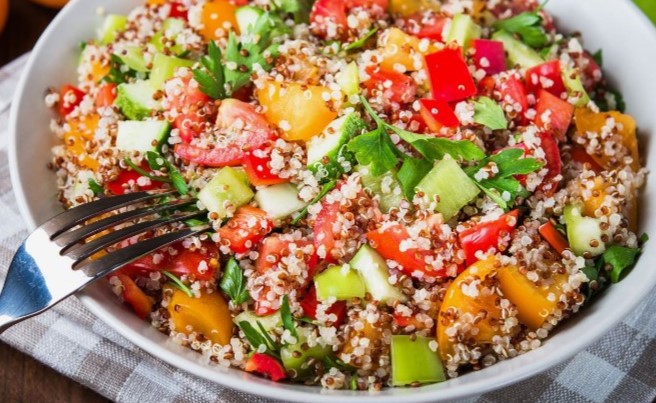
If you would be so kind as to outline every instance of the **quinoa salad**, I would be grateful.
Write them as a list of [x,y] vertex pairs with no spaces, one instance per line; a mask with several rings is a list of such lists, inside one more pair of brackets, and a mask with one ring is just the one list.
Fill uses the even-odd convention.
[[77,82],[50,89],[44,100],[56,114],[50,129],[61,141],[53,150],[52,168],[57,174],[60,201],[67,209],[96,199],[140,191],[156,192],[153,216],[170,217],[173,224],[130,237],[110,247],[113,251],[175,230],[206,227],[203,232],[138,259],[107,277],[107,285],[128,308],[177,343],[195,350],[207,365],[238,368],[280,382],[304,383],[333,389],[376,390],[441,382],[539,348],[557,326],[630,272],[648,238],[638,232],[638,198],[647,174],[640,161],[635,119],[624,113],[623,97],[606,84],[601,50],[585,50],[580,34],[561,34],[554,19],[537,2],[516,0],[147,0],[123,16],[98,9],[98,36],[81,44]]

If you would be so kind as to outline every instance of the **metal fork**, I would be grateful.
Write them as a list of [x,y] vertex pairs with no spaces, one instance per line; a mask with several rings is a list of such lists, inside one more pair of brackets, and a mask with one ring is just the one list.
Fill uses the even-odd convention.
[[[103,198],[71,209],[58,215],[37,228],[22,244],[12,260],[0,297],[0,333],[17,323],[43,312],[93,282],[137,259],[182,239],[211,230],[210,224],[181,229],[139,242],[111,252],[97,259],[89,259],[92,255],[126,239],[166,225],[199,217],[208,213],[204,211],[183,212],[179,209],[195,204],[196,200],[192,198],[176,198],[160,204],[138,207],[143,203],[175,195],[175,190],[131,193],[119,196]],[[121,224],[127,225],[85,243],[85,239]],[[102,219],[103,214],[132,206],[136,208],[123,211]],[[150,217],[154,218],[128,225],[133,220]],[[97,220],[87,224],[92,218]]]

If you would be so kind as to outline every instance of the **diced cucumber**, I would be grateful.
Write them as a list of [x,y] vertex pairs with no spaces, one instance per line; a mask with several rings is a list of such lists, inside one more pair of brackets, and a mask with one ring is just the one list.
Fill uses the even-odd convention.
[[101,44],[105,45],[113,42],[121,31],[124,31],[127,25],[128,20],[127,17],[122,15],[110,14],[105,19],[102,25],[98,34],[99,39]]
[[347,265],[342,266],[332,266],[314,277],[315,286],[318,300],[323,301],[333,298],[340,300],[348,300],[352,298],[364,298],[366,290],[364,281],[358,272],[352,269]]
[[146,61],[144,57],[144,53],[143,49],[139,46],[126,46],[118,55],[121,59],[129,68],[138,72],[148,72],[149,70]]
[[136,151],[141,152],[154,151],[163,143],[170,133],[171,127],[168,121],[162,120],[154,120],[152,121],[119,121],[116,142],[117,149],[124,151]]
[[[176,18],[168,18],[163,22],[162,27],[151,39],[150,43],[153,45],[158,52],[163,53],[165,49],[164,40],[166,38],[175,40],[180,33],[184,30],[185,24],[184,20]],[[175,54],[179,54],[184,51],[184,47],[181,45],[176,43],[169,49]]]
[[240,175],[233,169],[229,167],[224,167],[216,175],[198,194],[198,198],[206,208],[207,210],[218,214],[220,219],[228,216],[228,207],[238,208],[252,200],[254,195],[250,187],[244,183]]
[[365,283],[366,291],[370,293],[374,300],[390,305],[396,300],[403,302],[407,300],[405,296],[399,289],[389,283],[389,269],[384,259],[372,248],[368,245],[363,245],[349,263],[351,267],[359,272]]
[[255,196],[255,199],[261,209],[265,211],[271,219],[277,220],[285,218],[305,208],[308,204],[298,198],[299,190],[292,184],[286,183],[269,186],[258,190]]
[[242,167],[232,167],[233,170],[235,174],[246,186],[250,186],[250,182],[247,174],[244,168]]
[[508,60],[511,68],[518,65],[525,69],[527,69],[538,65],[544,63],[544,61],[540,55],[533,49],[519,40],[515,38],[508,32],[501,30],[496,32],[492,35],[492,39],[503,42],[508,55]]
[[257,322],[259,321],[263,327],[266,331],[270,331],[278,327],[282,327],[282,319],[279,311],[278,311],[271,315],[265,316],[258,316],[254,313],[250,311],[244,311],[233,318],[233,322],[238,325],[240,322],[245,321],[250,323],[255,329],[259,329]]
[[152,71],[150,77],[150,84],[157,90],[162,89],[165,82],[174,76],[176,69],[185,67],[190,69],[195,63],[194,61],[182,59],[179,58],[158,53],[154,56]]
[[348,96],[358,95],[360,91],[360,86],[359,71],[358,66],[356,62],[351,62],[338,72],[335,78],[337,83],[345,94]]
[[446,380],[443,366],[438,356],[437,352],[430,350],[429,343],[435,339],[417,335],[414,341],[410,335],[393,335],[391,339],[391,354],[392,382],[394,386],[398,386],[409,385],[417,382],[422,384],[442,382]]
[[433,168],[420,182],[417,186],[418,191],[425,193],[422,202],[425,208],[430,208],[442,214],[446,222],[457,214],[463,207],[471,202],[479,195],[480,191],[478,187],[468,176],[454,159],[447,155],[444,159],[435,164]]
[[353,112],[332,122],[324,131],[321,135],[312,137],[307,144],[307,163],[308,167],[320,181],[331,179],[337,179],[341,177],[343,173],[349,170],[344,168],[352,166],[353,162],[352,154],[346,150],[346,145],[351,139],[362,131],[366,126],[363,120],[354,112]]
[[473,21],[470,15],[464,14],[456,14],[453,18],[449,32],[447,36],[447,43],[449,42],[456,41],[461,47],[464,52],[471,47],[472,41],[481,37],[482,32],[482,28]]
[[362,175],[361,179],[363,186],[375,195],[379,196],[379,206],[382,212],[387,213],[393,208],[398,208],[404,199],[403,191],[396,177],[396,171],[394,168],[381,176],[372,176],[368,167],[359,166],[355,169]]
[[580,107],[584,107],[590,102],[590,98],[582,83],[581,76],[579,72],[575,70],[564,70],[562,76],[563,74],[564,83],[567,89],[569,97],[575,96],[579,98],[578,99],[574,106]]
[[307,365],[308,360],[312,358],[320,362],[333,351],[330,346],[322,346],[318,344],[312,347],[308,347],[306,343],[307,337],[304,333],[304,329],[300,328],[298,329],[299,339],[297,343],[292,345],[286,345],[281,348],[280,355],[283,365],[287,371],[293,371],[295,375],[293,379],[298,380],[304,379],[313,374],[314,370],[311,366]]
[[568,239],[571,249],[576,255],[581,256],[587,253],[592,257],[602,255],[606,249],[606,246],[602,239],[603,232],[601,228],[601,220],[595,218],[582,216],[582,207],[579,205],[567,205],[564,210],[564,217],[567,230]]
[[242,34],[250,32],[255,25],[259,17],[264,14],[264,10],[260,8],[253,6],[244,6],[237,9],[235,13],[235,16],[239,30]]
[[142,120],[147,117],[151,116],[152,111],[160,109],[161,103],[154,99],[155,90],[148,81],[139,80],[133,83],[124,83],[118,86],[117,97],[115,103],[121,110],[123,114],[131,120]]

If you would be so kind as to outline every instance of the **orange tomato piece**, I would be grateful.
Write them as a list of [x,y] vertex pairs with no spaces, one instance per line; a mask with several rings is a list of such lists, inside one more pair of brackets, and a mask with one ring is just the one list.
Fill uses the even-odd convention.
[[440,7],[439,3],[431,0],[390,0],[389,5],[389,13],[395,16],[408,17],[430,10],[435,11],[439,11]]
[[[206,41],[214,40],[227,36],[227,32],[232,29],[239,35],[239,32],[236,17],[236,11],[238,7],[228,0],[212,0],[204,5],[201,14],[201,19],[202,25],[201,34]],[[223,35],[221,31],[225,33]]]
[[110,71],[110,67],[109,63],[97,60],[92,62],[91,63],[91,79],[94,83],[98,82],[108,75]]
[[135,312],[139,318],[146,320],[150,316],[154,304],[154,300],[143,292],[131,278],[123,274],[114,274],[109,277],[110,279],[116,277],[121,282],[122,288],[122,297],[125,303],[129,305]]
[[420,39],[412,35],[410,35],[397,28],[393,27],[388,30],[379,40],[379,47],[381,48],[383,60],[380,66],[384,69],[392,71],[397,71],[396,66],[401,65],[408,71],[417,71],[424,67],[424,54],[435,52],[438,49],[434,46],[427,46],[423,53],[420,49]]
[[[577,108],[575,112],[575,119],[576,129],[579,134],[583,135],[588,132],[600,133],[607,124],[609,118],[614,119],[617,124],[621,125],[621,130],[617,131],[621,139],[622,143],[627,149],[633,159],[631,166],[635,172],[640,168],[640,160],[636,130],[636,122],[631,116],[615,111],[596,113],[587,108]],[[592,154],[591,157],[600,165],[606,169],[615,169],[619,163],[613,158],[602,153],[597,154]]]
[[199,334],[217,344],[225,345],[229,344],[234,326],[232,320],[228,305],[226,301],[218,291],[211,293],[203,292],[199,298],[194,297],[190,297],[184,292],[176,288],[165,286],[165,291],[173,293],[168,305],[167,309],[170,315],[170,321],[172,325],[172,330],[186,334],[193,332]]
[[96,113],[79,118],[73,118],[68,121],[69,128],[68,132],[64,134],[64,139],[67,152],[71,155],[78,157],[79,164],[94,171],[98,169],[99,165],[98,161],[87,155],[85,142],[94,138],[94,134],[100,119]]
[[312,137],[321,133],[337,116],[337,108],[324,100],[324,94],[332,94],[331,90],[322,86],[311,85],[307,86],[297,83],[281,83],[269,80],[263,86],[255,91],[260,104],[266,108],[265,115],[269,122],[281,129],[283,139],[293,141],[308,140]]
[[607,195],[606,189],[608,185],[601,176],[596,176],[594,179],[594,185],[591,191],[590,197],[584,198],[583,203],[583,209],[582,211],[583,215],[590,217],[596,217],[595,213],[602,205]]

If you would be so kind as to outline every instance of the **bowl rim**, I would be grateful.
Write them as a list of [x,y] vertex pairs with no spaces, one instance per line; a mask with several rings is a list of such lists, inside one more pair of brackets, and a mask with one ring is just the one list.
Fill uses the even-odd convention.
[[[625,296],[623,309],[613,315],[611,319],[587,324],[587,333],[593,336],[571,340],[565,345],[559,347],[560,354],[554,354],[526,363],[518,370],[513,370],[512,377],[505,372],[498,372],[472,382],[468,382],[466,388],[460,387],[430,390],[423,388],[412,389],[412,393],[401,395],[364,392],[351,392],[322,390],[319,394],[320,387],[306,387],[307,391],[287,388],[282,384],[276,383],[248,374],[240,378],[232,376],[199,362],[183,367],[179,355],[169,349],[163,344],[148,338],[112,314],[103,306],[103,302],[97,300],[87,292],[83,291],[77,295],[82,304],[97,317],[122,336],[152,356],[174,367],[224,387],[233,389],[267,398],[305,402],[309,399],[316,402],[330,402],[338,399],[350,402],[373,401],[391,403],[400,401],[411,402],[439,401],[465,398],[499,389],[526,379],[543,372],[569,359],[603,336],[623,319],[629,311],[637,306],[652,289],[654,284],[642,284],[641,288]],[[49,25],[37,42],[21,75],[12,104],[9,123],[9,145],[8,150],[11,181],[20,214],[31,231],[37,227],[37,223],[30,209],[23,184],[20,179],[18,164],[17,134],[20,100],[24,95],[28,82],[28,72],[34,68],[35,56],[43,51],[46,39],[55,32],[62,21],[74,12],[76,5],[84,0],[71,0]],[[638,29],[648,34],[647,38],[656,43],[656,29],[648,19],[631,0],[624,0],[624,6],[629,14],[627,17],[638,25]],[[229,370],[243,372],[237,368]]]

